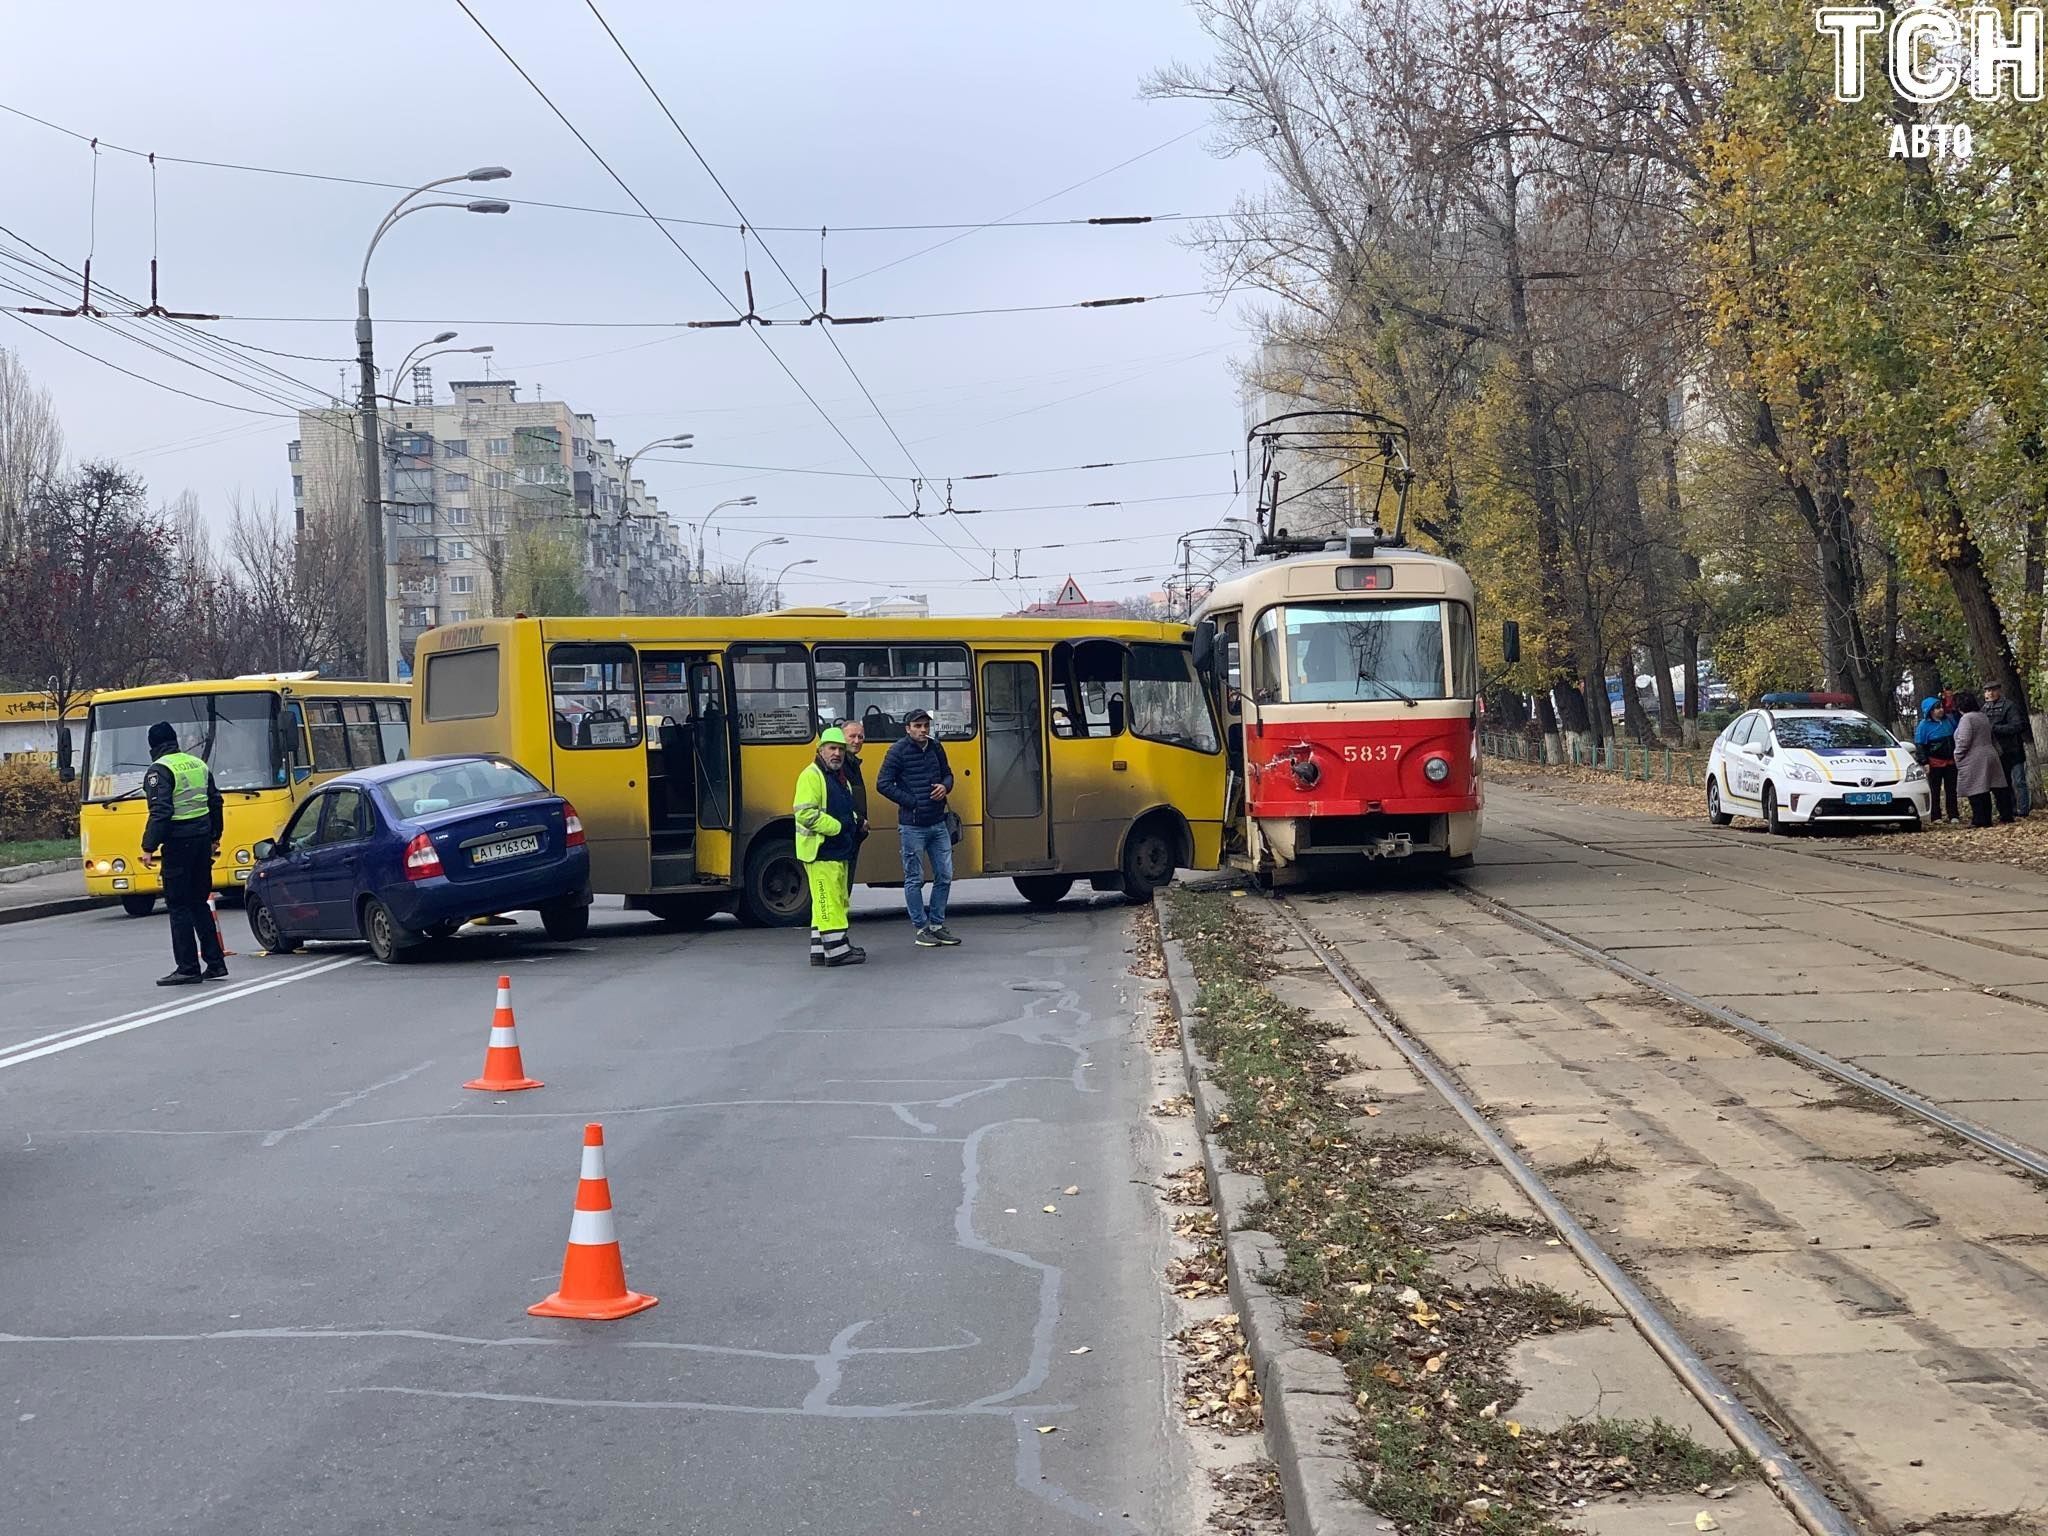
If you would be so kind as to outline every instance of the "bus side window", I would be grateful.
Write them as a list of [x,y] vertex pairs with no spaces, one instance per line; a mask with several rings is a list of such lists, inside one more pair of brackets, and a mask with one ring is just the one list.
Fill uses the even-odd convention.
[[331,701],[320,701],[307,704],[314,773],[332,773],[346,771],[349,766],[347,732],[340,703]]
[[[637,655],[631,646],[614,644],[558,644],[551,649],[549,659],[557,742],[578,749],[604,749],[637,746],[641,738]],[[571,739],[562,743],[565,725]]]
[[308,759],[305,717],[303,707],[299,702],[293,701],[286,704],[281,720],[283,761],[292,783],[300,783],[307,779],[313,771]]
[[409,732],[408,701],[401,699],[381,699],[374,702],[383,761],[390,762],[406,760],[409,750]]
[[381,737],[375,715],[374,701],[350,701],[342,704],[350,765],[357,768],[376,765],[384,761]]

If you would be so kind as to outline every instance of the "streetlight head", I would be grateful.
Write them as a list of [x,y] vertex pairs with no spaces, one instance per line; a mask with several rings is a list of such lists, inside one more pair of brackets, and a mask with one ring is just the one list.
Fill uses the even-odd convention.
[[452,330],[441,333],[432,338],[430,345],[438,345],[455,339],[458,333]]
[[751,507],[757,504],[757,498],[752,495],[748,495],[738,499],[738,505]]
[[489,344],[472,347],[464,350],[469,353],[474,354],[486,354],[494,352],[494,346]]
[[473,170],[467,174],[465,179],[472,182],[485,182],[509,178],[511,174],[510,169],[499,166],[485,166]]
[[693,444],[693,433],[681,433],[667,440],[669,446],[681,449],[691,448]]
[[768,543],[773,546],[786,545],[789,541],[787,537],[778,536],[769,540]]
[[472,213],[501,214],[510,212],[510,203],[495,199],[481,199],[469,201],[465,208]]

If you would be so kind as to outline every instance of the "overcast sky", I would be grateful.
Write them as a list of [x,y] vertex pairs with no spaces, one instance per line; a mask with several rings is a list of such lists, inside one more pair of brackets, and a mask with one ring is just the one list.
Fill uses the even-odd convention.
[[[791,540],[758,560],[818,559],[790,577],[789,597],[813,602],[928,589],[938,612],[997,611],[1014,605],[976,542],[1021,556],[1034,597],[1072,570],[1092,597],[1157,587],[1179,532],[1225,514],[1242,429],[1232,366],[1248,346],[1236,306],[1198,297],[1122,308],[887,322],[833,333],[888,421],[879,421],[820,329],[699,331],[518,325],[511,321],[677,321],[730,313],[649,221],[521,206],[503,218],[435,211],[405,221],[380,245],[370,277],[383,365],[441,327],[496,348],[493,371],[592,414],[623,451],[666,431],[694,431],[699,461],[860,471],[860,464],[767,354],[770,344],[890,483],[643,460],[640,469],[671,515],[687,522],[724,497],[757,494],[759,507],[719,514],[728,559],[777,533]],[[1148,71],[1205,49],[1183,0],[997,8],[946,1],[737,7],[603,0],[598,5],[740,205],[756,223],[806,229],[764,237],[807,295],[801,309],[757,244],[751,263],[763,312],[808,314],[816,298],[819,227],[991,220],[1143,155],[1024,217],[1219,213],[1262,173],[1251,161],[1213,159],[1201,108],[1139,98]],[[624,210],[632,203],[451,0],[161,3],[12,0],[0,70],[0,103],[129,149],[409,185],[490,162],[515,172],[483,193]],[[172,309],[327,321],[225,320],[207,330],[296,356],[265,359],[301,382],[267,381],[296,407],[341,390],[361,250],[395,194],[363,186],[158,163],[161,300]],[[919,256],[951,230],[832,234],[832,312],[905,314],[1180,292],[1209,286],[1202,259],[1172,225],[984,230]],[[725,292],[744,304],[737,219],[581,0],[471,0],[479,17],[655,212],[725,225],[671,230]],[[117,455],[145,473],[162,500],[189,487],[218,518],[233,494],[289,506],[288,422],[198,403],[131,380],[9,321],[0,335],[56,398],[73,456]],[[150,169],[138,156],[100,149],[95,236],[87,144],[0,112],[0,225],[76,266],[93,238],[95,279],[145,294],[151,246]],[[281,406],[81,320],[36,319],[53,336],[192,393],[266,412]],[[1194,454],[1176,462],[955,484],[955,503],[988,511],[944,522],[882,521],[915,473],[891,426],[930,478]],[[1135,535],[1142,540],[1057,549],[1032,546]]]

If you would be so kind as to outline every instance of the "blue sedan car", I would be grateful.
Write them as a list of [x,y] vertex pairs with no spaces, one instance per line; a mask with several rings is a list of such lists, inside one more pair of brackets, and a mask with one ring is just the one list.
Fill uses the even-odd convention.
[[399,761],[334,777],[303,802],[277,839],[254,845],[256,864],[247,883],[246,910],[253,937],[266,950],[287,954],[309,939],[366,939],[378,961],[404,961],[425,939],[447,937],[472,917],[509,910],[536,909],[550,938],[571,940],[585,934],[589,919],[589,862],[582,826],[573,806],[511,760],[492,756],[446,756]]

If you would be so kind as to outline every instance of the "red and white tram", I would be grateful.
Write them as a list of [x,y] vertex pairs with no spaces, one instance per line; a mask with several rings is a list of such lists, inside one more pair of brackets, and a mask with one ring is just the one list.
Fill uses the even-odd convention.
[[[1221,706],[1230,744],[1231,796],[1226,808],[1225,847],[1231,862],[1264,880],[1288,881],[1367,860],[1421,856],[1455,867],[1470,863],[1481,836],[1483,802],[1479,740],[1480,688],[1472,579],[1457,563],[1403,547],[1364,528],[1314,541],[1272,531],[1262,547],[1321,546],[1250,566],[1217,582],[1196,613],[1195,655]],[[1503,628],[1503,649],[1513,661],[1519,641],[1512,623]]]

